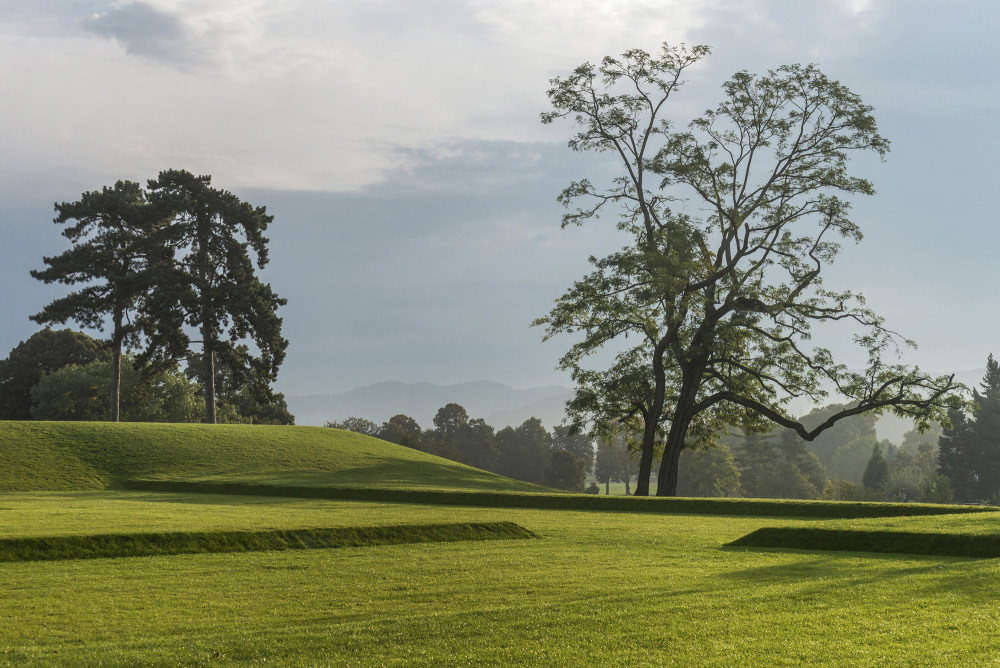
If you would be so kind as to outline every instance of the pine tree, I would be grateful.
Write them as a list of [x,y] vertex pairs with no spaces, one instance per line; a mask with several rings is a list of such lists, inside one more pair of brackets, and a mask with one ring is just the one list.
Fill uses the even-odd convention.
[[888,464],[884,456],[880,446],[876,443],[873,447],[872,454],[866,467],[862,478],[862,482],[865,488],[874,491],[882,491],[889,474]]
[[[184,170],[167,170],[148,183],[149,195],[157,213],[168,219],[165,241],[178,256],[175,268],[158,276],[157,298],[151,306],[156,326],[154,342],[176,355],[193,343],[182,327],[185,323],[200,330],[204,370],[202,374],[206,403],[206,422],[216,423],[215,363],[220,356],[233,373],[247,378],[233,378],[237,382],[249,380],[263,400],[267,400],[267,389],[284,357],[288,342],[281,335],[281,321],[276,309],[287,302],[276,295],[269,284],[260,282],[253,267],[262,268],[268,263],[268,239],[263,235],[273,218],[264,207],[254,207],[229,192],[211,188],[211,176],[196,176]],[[248,337],[260,353],[255,356],[239,343]]]
[[75,221],[61,232],[73,245],[58,256],[42,258],[48,268],[30,271],[32,276],[47,283],[80,284],[80,288],[52,302],[30,318],[40,324],[76,322],[83,326],[103,330],[108,318],[111,322],[110,348],[113,357],[110,390],[110,420],[118,422],[120,409],[121,361],[124,347],[138,345],[142,320],[136,316],[153,287],[158,266],[165,260],[165,250],[157,241],[154,232],[159,221],[152,215],[141,186],[131,181],[117,181],[114,187],[84,193],[78,202],[55,204],[57,215],[53,222],[60,224]]
[[956,500],[974,502],[989,500],[1000,492],[1000,365],[991,354],[988,358],[986,372],[979,388],[973,391],[973,408],[971,421],[961,410],[949,411],[951,425],[946,427],[939,441],[938,465],[940,473],[948,477],[954,490]]

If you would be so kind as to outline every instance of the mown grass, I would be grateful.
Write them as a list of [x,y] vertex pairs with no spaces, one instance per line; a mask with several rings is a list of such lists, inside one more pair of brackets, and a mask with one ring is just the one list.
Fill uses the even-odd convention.
[[[10,664],[119,665],[607,665],[983,665],[1000,653],[1000,614],[995,591],[1000,561],[723,549],[723,545],[762,526],[826,526],[825,520],[484,508],[157,493],[95,492],[86,494],[11,494],[0,496],[0,529],[35,520],[52,528],[87,530],[119,521],[132,527],[294,528],[313,524],[321,516],[331,526],[510,520],[545,537],[541,540],[421,544],[318,550],[0,564],[0,661]],[[893,522],[931,522],[954,518],[915,518]]]
[[127,479],[193,480],[313,486],[356,486],[400,489],[553,492],[546,488],[512,480],[414,450],[355,433],[328,428],[285,426],[0,421],[0,491],[100,489]]

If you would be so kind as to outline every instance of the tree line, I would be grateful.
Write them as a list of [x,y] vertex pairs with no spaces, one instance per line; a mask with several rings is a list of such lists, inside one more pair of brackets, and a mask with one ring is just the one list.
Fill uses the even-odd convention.
[[[234,388],[260,406],[280,404],[271,389],[289,342],[282,337],[278,308],[287,303],[255,274],[268,263],[266,229],[273,219],[263,206],[255,207],[224,190],[211,187],[211,176],[196,176],[184,170],[165,170],[144,187],[133,181],[119,181],[98,191],[84,192],[78,201],[55,203],[55,223],[64,226],[62,233],[71,246],[59,255],[42,258],[46,267],[30,272],[40,281],[74,286],[70,293],[51,302],[30,318],[43,325],[77,322],[82,326],[110,332],[103,346],[109,368],[99,373],[107,379],[107,417],[114,422],[122,419],[122,382],[135,370],[146,384],[175,374],[183,361],[186,377],[199,382],[204,422],[217,423],[220,398],[231,407],[239,402],[232,395]],[[0,381],[20,391],[17,414],[31,413],[30,378],[15,378],[17,365],[9,364],[10,369]]]
[[456,403],[449,403],[435,412],[432,428],[423,429],[414,418],[399,413],[380,424],[364,418],[350,417],[341,421],[327,422],[327,426],[361,433],[515,479],[572,491],[584,492],[586,476],[594,468],[594,448],[591,438],[566,426],[556,426],[550,433],[538,418],[530,418],[517,427],[508,426],[497,431],[481,418],[470,418],[465,408]]

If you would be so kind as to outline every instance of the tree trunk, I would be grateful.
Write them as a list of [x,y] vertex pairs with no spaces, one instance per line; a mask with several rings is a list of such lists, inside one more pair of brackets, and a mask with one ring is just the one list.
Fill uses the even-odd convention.
[[663,364],[663,356],[668,344],[668,338],[663,338],[657,344],[654,350],[652,359],[654,382],[654,390],[651,403],[643,414],[644,422],[643,442],[635,493],[636,496],[649,496],[649,482],[651,477],[657,428],[663,412],[663,407],[666,390],[666,376]]
[[114,313],[113,352],[110,388],[110,422],[120,422],[120,396],[121,374],[122,340],[123,314],[121,310],[116,309]]
[[204,347],[205,377],[204,386],[206,405],[206,423],[211,424],[217,424],[216,407],[215,382],[214,351],[208,346],[207,339]]
[[630,480],[626,480],[625,482],[626,488],[626,496],[631,496]]
[[610,479],[605,483],[606,487],[606,495],[610,495]]
[[211,288],[208,246],[210,233],[210,221],[205,219],[203,214],[198,218],[199,234],[199,246],[198,250],[199,270],[201,284],[200,289],[203,351],[204,365],[204,387],[206,406],[206,423],[213,424],[217,423],[216,408],[214,354],[214,329],[212,325]]
[[702,372],[700,365],[685,370],[681,391],[664,448],[664,452],[657,478],[657,496],[676,496],[678,473],[679,456],[684,447],[688,428],[693,417],[692,410],[696,399]]

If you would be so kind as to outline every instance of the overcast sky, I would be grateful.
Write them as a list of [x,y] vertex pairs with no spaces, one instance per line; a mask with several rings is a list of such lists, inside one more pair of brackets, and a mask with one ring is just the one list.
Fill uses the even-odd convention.
[[8,0],[0,5],[0,357],[38,328],[27,318],[64,291],[34,281],[27,272],[67,246],[52,218],[52,205],[122,179],[143,181],[170,167],[211,175],[215,184],[273,212],[271,263],[262,274],[289,303],[281,311],[290,348],[277,387],[291,395],[343,390],[384,380],[450,383],[489,379],[519,387],[570,382],[553,368],[567,341],[540,343],[540,330],[528,327],[587,267],[586,256],[611,252],[617,244],[610,219],[586,228],[560,230],[556,195],[571,179],[610,173],[605,157],[569,152],[566,124],[540,125],[548,80],[582,63],[637,47],[655,52],[663,41],[709,44],[715,52],[693,70],[668,114],[681,124],[719,100],[719,85],[736,70],[764,71],[787,62],[814,62],[874,106],[881,130],[893,143],[887,162],[858,161],[856,171],[874,181],[879,194],[854,206],[866,240],[845,250],[826,285],[860,290],[893,327],[921,345],[906,361],[940,372],[982,367],[989,352],[1000,352],[1000,308],[996,264],[1000,227],[993,198],[997,188],[1000,5],[992,1],[846,0],[679,0],[348,0],[322,3],[308,0]]

